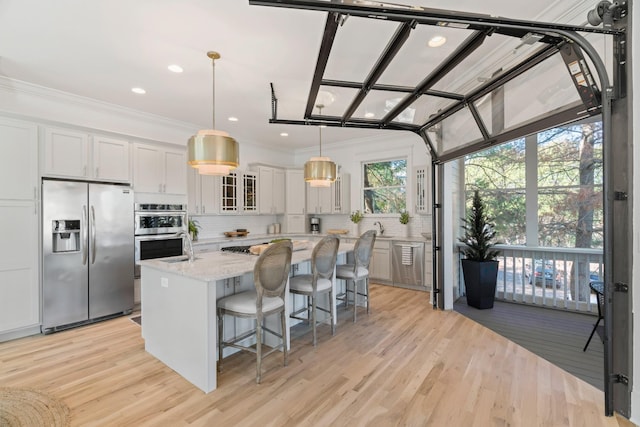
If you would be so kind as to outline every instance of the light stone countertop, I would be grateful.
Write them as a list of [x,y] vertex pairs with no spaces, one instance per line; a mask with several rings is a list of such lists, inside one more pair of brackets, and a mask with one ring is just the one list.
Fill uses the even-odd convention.
[[[210,244],[231,243],[238,245],[242,245],[255,244],[256,241],[265,242],[275,239],[283,238],[302,239],[320,239],[329,234],[323,233],[319,234],[301,233],[282,233],[280,234],[265,234],[249,235],[245,237],[237,237],[231,238],[222,236],[218,238],[213,238],[199,239],[193,242],[193,247]],[[405,241],[431,243],[431,238],[427,239],[422,236],[412,236],[408,237],[398,236],[392,236],[390,237],[378,238],[379,241]],[[354,240],[358,237],[347,233],[346,235],[337,235],[341,239],[345,239]]]
[[[185,256],[154,259],[140,261],[141,266],[148,267],[206,282],[216,281],[239,276],[252,272],[258,256],[249,254],[235,253],[220,251],[212,251],[214,252],[201,253],[197,254],[195,261],[191,263],[187,261],[177,262],[167,262],[168,260],[183,259]],[[309,242],[308,249],[294,251],[292,255],[292,265],[311,260],[313,246],[313,242]],[[354,245],[342,242],[339,248],[339,255],[352,251]]]

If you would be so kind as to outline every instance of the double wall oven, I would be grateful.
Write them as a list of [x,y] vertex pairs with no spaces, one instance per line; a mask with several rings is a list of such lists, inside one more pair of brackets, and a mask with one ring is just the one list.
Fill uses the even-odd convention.
[[184,237],[180,232],[187,232],[188,228],[186,205],[178,204],[136,204],[134,213],[135,219],[135,277],[140,278],[140,260],[182,255],[183,251],[183,241]]

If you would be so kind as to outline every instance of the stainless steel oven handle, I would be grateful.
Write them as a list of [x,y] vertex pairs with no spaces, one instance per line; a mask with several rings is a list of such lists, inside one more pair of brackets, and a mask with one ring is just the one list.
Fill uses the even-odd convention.
[[82,227],[82,265],[86,265],[87,261],[88,241],[88,235],[87,231],[88,223],[87,209],[86,205],[83,205],[82,212],[82,217],[84,223]]
[[91,264],[95,264],[96,254],[96,233],[95,214],[95,210],[94,206],[91,206],[91,239],[92,243],[91,250]]
[[157,234],[137,235],[136,234],[135,239],[139,241],[150,240],[163,240],[175,238],[183,238],[183,236],[179,233],[173,233],[169,234]]

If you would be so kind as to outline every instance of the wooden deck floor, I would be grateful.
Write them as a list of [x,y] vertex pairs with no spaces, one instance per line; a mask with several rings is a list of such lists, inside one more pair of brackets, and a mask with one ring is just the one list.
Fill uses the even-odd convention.
[[140,327],[125,317],[46,336],[34,336],[0,344],[0,385],[43,389],[65,401],[71,409],[73,426],[179,426],[183,425],[220,426],[395,426],[628,426],[633,425],[621,417],[604,417],[602,392],[520,346],[456,312],[433,311],[426,293],[404,289],[373,285],[372,290],[372,313],[360,315],[356,325],[351,322],[349,313],[341,314],[336,335],[331,337],[328,327],[319,327],[318,347],[311,346],[309,334],[293,340],[289,366],[282,368],[282,358],[277,354],[265,359],[262,385],[255,385],[255,358],[249,354],[236,355],[227,359],[219,379],[219,388],[210,394],[203,393],[144,351]]
[[596,316],[555,309],[547,309],[535,306],[496,301],[493,309],[480,310],[467,306],[465,298],[461,298],[453,304],[455,310],[529,350],[599,389],[604,391],[604,351],[601,339],[595,333],[585,353],[583,349],[597,319]]

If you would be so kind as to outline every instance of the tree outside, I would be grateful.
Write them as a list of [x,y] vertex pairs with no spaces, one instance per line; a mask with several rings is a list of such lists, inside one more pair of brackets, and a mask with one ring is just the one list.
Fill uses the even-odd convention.
[[369,213],[380,214],[398,213],[406,211],[406,192],[407,174],[406,159],[368,163],[364,164],[364,180],[363,184],[364,190],[364,212]]
[[[495,219],[497,235],[505,244],[568,248],[603,248],[603,208],[602,129],[601,122],[591,122],[560,127],[541,132],[537,136],[537,182],[526,183],[526,161],[527,152],[524,138],[468,156],[465,160],[466,197],[469,202],[474,191],[479,190],[487,207],[488,214]],[[538,198],[537,217],[538,243],[526,242],[526,189],[535,186]],[[594,272],[589,271],[589,263],[572,263],[570,274],[571,292],[572,298],[583,301],[589,297],[588,290],[576,289],[576,284],[581,277],[584,284]]]

